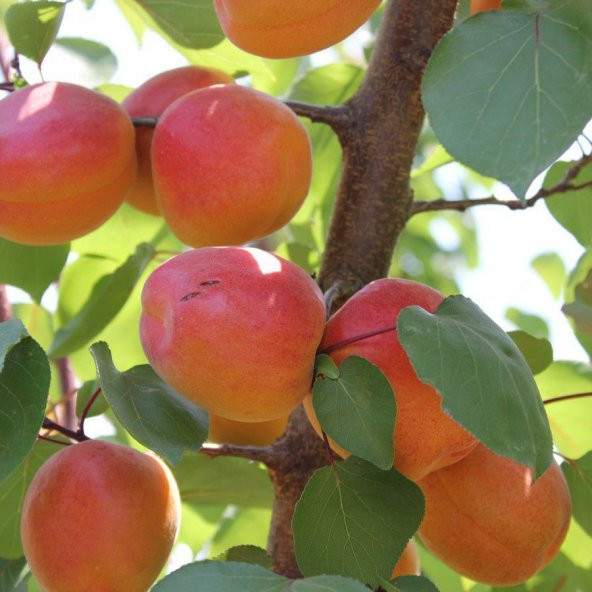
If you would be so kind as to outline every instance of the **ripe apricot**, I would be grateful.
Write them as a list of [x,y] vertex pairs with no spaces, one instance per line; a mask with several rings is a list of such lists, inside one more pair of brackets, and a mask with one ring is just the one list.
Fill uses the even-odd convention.
[[170,553],[178,530],[180,513],[180,499],[177,486],[168,468],[152,454],[143,454],[130,448],[102,441],[87,441],[65,448],[49,459],[36,474],[25,497],[21,525],[23,548],[31,570],[45,592],[107,591],[112,592],[146,592],[163,567]]
[[[231,76],[219,70],[191,65],[174,69],[157,75],[142,84],[123,101],[122,106],[131,117],[159,117],[170,104],[180,97],[194,90],[217,84],[231,84],[235,82]],[[154,129],[147,127],[140,127],[135,130],[136,136],[136,150],[138,158],[138,178],[131,192],[127,197],[127,201],[136,208],[148,214],[160,215],[153,184],[150,152]]]
[[0,102],[0,236],[13,241],[34,245],[46,245],[63,243],[90,232],[109,218],[121,204],[135,180],[136,168],[133,127],[129,117],[115,101],[94,91],[66,83],[50,82],[27,87],[11,94]]
[[284,433],[288,420],[287,416],[264,422],[254,422],[249,423],[236,421],[224,418],[216,415],[210,414],[209,420],[209,428],[208,441],[221,444],[226,443],[243,446],[267,446],[273,443]]
[[288,2],[284,0],[260,0],[256,2],[241,0],[215,0],[215,6],[219,21],[227,37],[240,48],[252,54],[270,58],[286,58],[307,55],[329,47],[343,40],[366,22],[379,5],[381,0],[308,0],[304,2]]
[[458,572],[480,582],[500,586],[513,585],[525,581],[545,566],[557,553],[566,535],[571,515],[570,495],[561,470],[554,461],[548,470],[534,483],[531,470],[513,461],[495,454],[480,444],[472,453],[458,463],[432,473],[420,482],[426,501],[426,512],[418,534],[430,551]]
[[323,332],[325,312],[322,294],[312,279],[296,265],[270,253],[256,249],[232,247],[215,247],[188,251],[169,260],[151,274],[143,288],[140,336],[145,353],[156,372],[176,390],[214,414],[237,421],[262,422],[285,417],[304,398],[310,387],[316,350]]
[[304,126],[290,109],[274,98],[257,91],[235,85],[219,85],[191,92],[177,100],[165,110],[155,130],[152,148],[153,175],[160,209],[171,229],[180,240],[192,246],[238,245],[265,236],[279,229],[293,217],[308,193],[312,171],[312,161],[310,141]]
[[471,15],[486,11],[499,10],[501,9],[501,0],[471,0]]
[[394,568],[391,576],[391,580],[401,576],[413,575],[417,576],[421,574],[420,567],[420,562],[416,544],[412,538],[408,543]]
[[[442,294],[426,285],[408,280],[388,278],[372,282],[356,294],[328,320],[321,344],[320,350],[368,333],[390,328],[390,330],[344,345],[329,354],[338,365],[346,358],[352,355],[364,357],[380,368],[393,388],[397,404],[397,415],[394,434],[395,454],[394,466],[402,473],[412,480],[420,479],[432,471],[458,461],[469,453],[477,445],[477,440],[442,410],[440,397],[434,388],[420,381],[398,339],[395,324],[400,311],[407,306],[417,305],[433,313],[444,298]],[[314,429],[320,434],[320,429],[309,394],[303,404]],[[333,449],[342,456],[350,455],[344,449],[332,443]]]

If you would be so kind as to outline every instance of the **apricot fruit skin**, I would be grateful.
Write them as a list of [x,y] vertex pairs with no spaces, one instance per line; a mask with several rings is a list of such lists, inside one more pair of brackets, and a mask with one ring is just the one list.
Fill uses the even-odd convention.
[[528,579],[545,566],[557,553],[566,535],[571,517],[571,504],[569,492],[562,472],[554,460],[549,468],[534,484],[531,470],[513,461],[495,454],[480,444],[473,452],[460,462],[430,474],[419,483],[426,498],[426,512],[418,534],[431,552],[458,572],[477,581],[492,585],[504,586],[517,584]]
[[[159,74],[149,79],[128,95],[121,105],[131,117],[159,117],[168,106],[177,99],[190,92],[198,89],[217,84],[234,84],[234,79],[224,72],[214,69],[191,65],[174,69]],[[152,175],[151,154],[151,147],[154,130],[149,127],[139,127],[135,129],[136,139],[136,151],[138,159],[138,175],[137,180],[132,190],[127,197],[127,201],[139,210],[152,215],[160,215],[155,193]]]
[[180,501],[177,486],[168,468],[154,456],[112,443],[91,440],[67,447],[50,458],[36,474],[25,497],[21,525],[23,548],[31,570],[45,592],[146,592],[164,566],[172,548],[179,527]]
[[304,2],[288,2],[284,0],[260,0],[256,2],[241,0],[215,0],[214,5],[221,25],[226,36],[236,45],[249,53],[268,58],[287,58],[307,55],[329,47],[343,40],[365,23],[380,4],[380,0],[308,0]]
[[232,420],[247,422],[264,422],[284,417],[301,402],[310,388],[316,350],[323,332],[325,312],[322,294],[312,279],[296,265],[270,253],[256,249],[232,247],[214,247],[188,251],[169,260],[151,274],[143,288],[140,338],[146,355],[156,372],[175,389],[211,413]]
[[33,245],[46,245],[63,243],[88,233],[106,221],[122,203],[136,178],[136,162],[133,127],[129,117],[115,101],[94,91],[68,83],[47,82],[17,90],[0,102],[0,236],[16,242]]
[[421,574],[420,565],[420,560],[415,541],[412,538],[408,543],[393,570],[391,577],[392,580],[400,576],[418,576]]
[[263,93],[236,85],[219,85],[191,92],[177,100],[165,110],[155,130],[152,148],[153,175],[160,209],[174,234],[184,243],[194,247],[228,245],[239,245],[268,235],[285,225],[299,209],[308,192],[312,173],[312,157],[310,141],[305,128],[293,112],[281,102]]
[[496,10],[501,10],[501,0],[471,0],[471,10],[470,14],[472,15],[476,14],[480,12]]
[[[394,434],[395,456],[394,467],[412,480],[418,480],[432,471],[458,461],[469,453],[477,444],[477,440],[442,410],[440,397],[434,388],[420,381],[398,339],[395,329],[342,346],[329,354],[338,365],[350,355],[363,356],[381,369],[393,388],[397,404],[397,415]],[[358,292],[328,320],[319,351],[350,338],[377,330],[395,326],[400,311],[407,306],[416,305],[434,313],[445,296],[425,284],[403,279],[386,278],[374,281]],[[315,430],[320,434],[320,427],[309,395],[304,402],[305,411]],[[334,451],[343,457],[349,456],[349,452],[332,442]]]
[[288,420],[287,416],[264,422],[239,422],[211,414],[209,420],[209,430],[208,441],[221,444],[226,443],[241,446],[267,446],[272,444],[284,433]]

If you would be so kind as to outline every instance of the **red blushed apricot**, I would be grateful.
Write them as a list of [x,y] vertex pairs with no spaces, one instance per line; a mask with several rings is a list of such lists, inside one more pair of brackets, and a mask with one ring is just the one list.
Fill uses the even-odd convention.
[[316,350],[321,338],[325,321],[325,311],[322,293],[312,279],[296,265],[270,253],[256,249],[229,247],[217,247],[188,251],[169,260],[151,274],[143,288],[140,336],[145,353],[156,372],[175,389],[211,413],[231,420],[247,422],[264,422],[284,417],[301,402],[310,388]]
[[[177,99],[191,91],[217,84],[231,84],[235,82],[231,76],[219,70],[191,65],[164,72],[151,78],[136,89],[123,101],[122,106],[131,117],[159,117],[168,106]],[[143,212],[154,215],[160,215],[155,194],[152,176],[151,155],[150,157],[153,134],[153,129],[148,127],[138,127],[136,131],[136,150],[138,158],[138,178],[127,199],[130,204]]]
[[115,101],[96,92],[71,84],[50,82],[27,87],[13,93],[0,102],[0,236],[13,241],[34,245],[46,245],[64,243],[90,232],[109,218],[118,209],[136,178],[136,163],[133,126],[128,115]]
[[501,9],[501,0],[471,0],[471,15],[486,11],[499,10]]
[[51,457],[36,474],[27,492],[22,512],[21,531],[24,552],[31,570],[45,592],[107,591],[112,592],[146,592],[163,568],[172,548],[178,530],[180,514],[180,499],[177,486],[168,468],[152,454],[143,454],[133,449],[102,441],[86,441],[68,447]]
[[[426,285],[408,280],[387,278],[375,281],[356,294],[328,321],[320,348],[321,350],[357,336],[383,329],[392,329],[386,332],[359,340],[332,351],[330,355],[338,365],[349,356],[354,355],[364,357],[380,368],[393,388],[397,404],[397,415],[394,434],[395,456],[395,468],[412,480],[420,479],[432,471],[458,461],[469,453],[477,444],[477,440],[442,410],[440,397],[434,388],[420,381],[398,339],[395,327],[399,312],[407,306],[416,305],[434,313],[445,296]],[[304,408],[315,430],[321,433],[310,395],[304,400]],[[342,456],[350,455],[344,449],[332,443],[334,450]]]
[[303,125],[290,109],[274,98],[254,90],[234,85],[220,85],[198,90],[181,97],[165,110],[155,130],[152,148],[153,175],[160,209],[171,229],[180,240],[191,246],[237,245],[266,236],[282,227],[294,216],[308,193],[312,172],[311,142]]
[[210,414],[209,420],[209,430],[208,441],[221,444],[226,443],[242,446],[266,446],[272,444],[284,433],[288,420],[287,416],[281,418],[268,421],[251,423],[234,421],[216,415]]
[[430,474],[419,483],[426,498],[426,512],[418,534],[431,552],[458,572],[477,581],[492,585],[503,586],[518,584],[528,579],[545,566],[557,553],[566,535],[571,517],[571,504],[569,492],[562,472],[554,461],[544,475],[533,483],[533,471],[513,461],[495,454],[480,444],[473,452],[460,462]]
[[286,58],[307,55],[329,47],[343,40],[366,22],[380,4],[380,0],[310,0],[298,2],[281,0],[215,0],[215,8],[221,25],[227,37],[236,45],[249,53],[270,58]]
[[408,543],[393,570],[391,577],[392,580],[400,576],[418,576],[421,574],[420,567],[420,560],[415,541],[412,538]]

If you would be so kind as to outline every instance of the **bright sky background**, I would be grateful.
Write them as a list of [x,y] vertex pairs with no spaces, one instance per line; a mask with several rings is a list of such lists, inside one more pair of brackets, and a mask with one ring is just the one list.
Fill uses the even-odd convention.
[[[560,255],[568,270],[572,270],[583,250],[573,237],[561,228],[548,213],[544,204],[540,201],[537,206],[526,211],[516,212],[500,207],[479,207],[472,210],[477,225],[481,262],[479,269],[464,272],[457,278],[464,294],[476,302],[506,330],[513,328],[503,315],[510,305],[548,319],[556,359],[575,359],[586,360],[587,356],[578,344],[560,308],[561,304],[554,300],[543,282],[529,264],[538,254],[554,251]],[[186,60],[156,35],[147,33],[142,48],[112,0],[99,0],[91,12],[84,9],[81,2],[74,2],[68,5],[60,36],[82,37],[102,42],[109,46],[119,58],[119,68],[112,81],[134,87],[158,72],[185,64]],[[50,51],[43,68],[45,79],[68,80],[62,65]],[[446,176],[446,185],[451,187],[450,198],[461,197],[454,194],[456,176],[455,167],[448,167],[441,172]],[[506,198],[509,192],[501,185],[494,190],[498,197]],[[37,78],[33,68],[27,66],[24,73],[32,82]],[[437,238],[447,241],[446,231],[438,231]],[[315,61],[322,64],[326,59],[320,54]],[[483,193],[472,197],[485,197]]]

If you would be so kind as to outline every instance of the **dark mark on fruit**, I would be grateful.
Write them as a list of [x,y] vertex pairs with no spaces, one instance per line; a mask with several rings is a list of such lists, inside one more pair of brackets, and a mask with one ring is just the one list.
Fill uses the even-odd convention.
[[220,283],[220,280],[209,280],[200,283],[200,286],[211,286]]
[[202,293],[198,291],[187,294],[182,299],[181,297],[181,302],[184,302],[192,299],[197,296],[201,294]]

